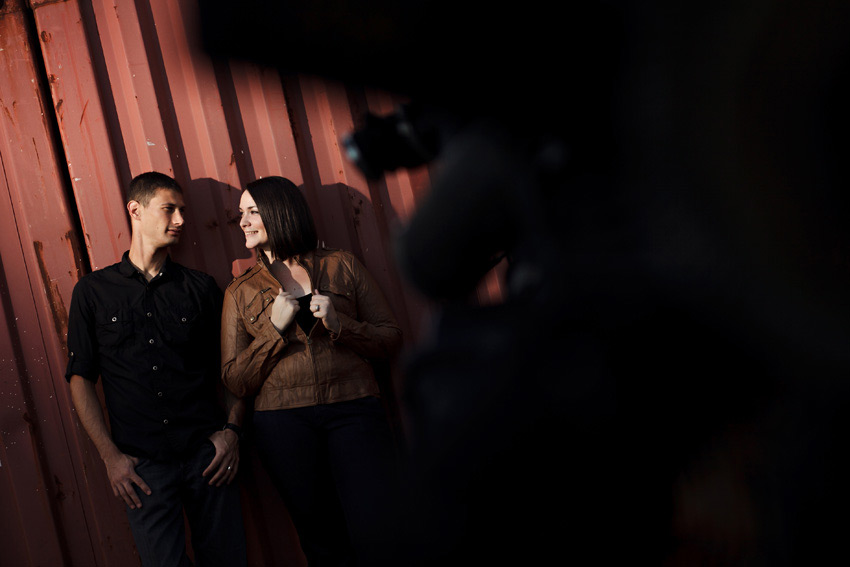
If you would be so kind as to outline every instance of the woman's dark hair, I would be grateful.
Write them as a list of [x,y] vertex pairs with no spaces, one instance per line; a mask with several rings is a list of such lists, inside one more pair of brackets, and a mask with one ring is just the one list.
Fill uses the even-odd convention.
[[313,249],[317,246],[317,235],[311,212],[303,194],[293,182],[283,177],[271,176],[248,183],[246,189],[253,199],[262,218],[268,237],[271,250],[277,260],[285,260]]

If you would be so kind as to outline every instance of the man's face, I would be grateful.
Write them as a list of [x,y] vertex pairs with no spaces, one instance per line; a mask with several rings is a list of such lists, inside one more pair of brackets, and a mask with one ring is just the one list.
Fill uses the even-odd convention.
[[160,188],[145,206],[138,203],[135,209],[138,213],[137,219],[139,223],[138,228],[145,243],[156,248],[162,248],[178,243],[183,226],[185,206],[182,195],[172,190]]

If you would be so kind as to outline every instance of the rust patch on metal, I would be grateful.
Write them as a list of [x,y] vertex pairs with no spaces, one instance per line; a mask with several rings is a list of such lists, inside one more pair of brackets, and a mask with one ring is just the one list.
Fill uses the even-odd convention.
[[[3,103],[2,99],[0,99],[0,105],[2,105],[3,110],[10,122],[14,125],[15,121],[8,107],[4,104]],[[13,101],[12,105],[14,109],[16,105],[16,101]]]
[[84,120],[89,101],[87,100],[84,105],[81,115],[79,123],[81,126]]
[[54,480],[56,489],[56,493],[55,498],[60,502],[66,499],[66,496],[64,492],[64,486],[58,477],[59,476],[54,475]]
[[65,235],[65,239],[68,243],[75,266],[75,273],[71,272],[72,279],[75,281],[79,280],[83,274],[87,272],[87,264],[84,260],[82,250],[79,241],[74,232],[69,230]]
[[50,278],[44,259],[44,247],[42,242],[37,241],[33,243],[44,288],[49,300],[50,309],[56,333],[63,345],[65,344],[65,339],[68,323],[68,317],[67,312],[56,282]]
[[29,5],[33,9],[52,4],[55,4],[67,2],[67,0],[28,0]]

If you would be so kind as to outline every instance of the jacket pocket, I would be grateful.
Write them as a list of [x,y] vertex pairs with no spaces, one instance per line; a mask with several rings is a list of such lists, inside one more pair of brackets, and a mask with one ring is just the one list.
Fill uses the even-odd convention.
[[268,310],[273,303],[276,294],[272,294],[270,287],[257,292],[251,300],[247,304],[244,310],[243,314],[247,327],[256,328],[260,323],[262,314]]

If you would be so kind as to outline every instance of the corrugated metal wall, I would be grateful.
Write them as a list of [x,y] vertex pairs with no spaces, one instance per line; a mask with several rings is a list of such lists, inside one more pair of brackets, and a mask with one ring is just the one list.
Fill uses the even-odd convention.
[[[244,63],[214,63],[199,50],[196,5],[190,0],[8,0],[0,3],[0,305],[0,452],[0,563],[5,567],[21,565],[125,566],[138,563],[122,506],[110,491],[102,463],[76,419],[64,378],[66,315],[73,286],[83,273],[116,262],[130,243],[122,190],[134,175],[151,169],[169,173],[184,185],[189,215],[182,242],[171,252],[179,262],[212,273],[222,287],[251,260],[235,219],[241,187],[256,177],[278,174],[304,184],[325,244],[354,251],[372,271],[392,303],[410,343],[428,311],[395,272],[389,248],[393,229],[410,215],[428,182],[427,172],[402,172],[370,184],[344,156],[338,141],[366,111],[391,112],[397,101],[388,94],[354,88],[311,77],[281,77],[277,72]],[[248,457],[242,482],[252,565],[303,565],[286,513],[253,456]]]

